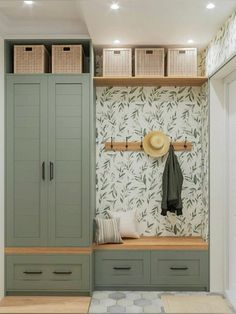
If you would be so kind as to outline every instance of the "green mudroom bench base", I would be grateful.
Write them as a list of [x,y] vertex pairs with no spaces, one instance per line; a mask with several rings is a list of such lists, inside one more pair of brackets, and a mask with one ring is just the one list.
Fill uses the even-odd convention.
[[84,253],[80,254],[52,254],[45,252],[42,254],[10,254],[6,255],[6,295],[26,295],[33,294],[38,295],[42,294],[47,295],[53,294],[58,295],[62,294],[66,295],[79,294],[91,294],[91,254]]
[[126,240],[124,244],[104,245],[95,246],[95,289],[100,290],[120,290],[124,289],[137,290],[188,290],[208,291],[209,287],[208,278],[208,250],[207,245],[202,239],[198,238],[143,238],[136,240]]

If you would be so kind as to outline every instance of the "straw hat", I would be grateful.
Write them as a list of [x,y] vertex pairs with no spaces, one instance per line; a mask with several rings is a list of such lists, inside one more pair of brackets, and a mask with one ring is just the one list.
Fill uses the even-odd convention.
[[159,157],[163,156],[169,151],[170,141],[168,137],[163,133],[159,131],[152,131],[145,136],[143,142],[143,146],[145,153],[152,157]]

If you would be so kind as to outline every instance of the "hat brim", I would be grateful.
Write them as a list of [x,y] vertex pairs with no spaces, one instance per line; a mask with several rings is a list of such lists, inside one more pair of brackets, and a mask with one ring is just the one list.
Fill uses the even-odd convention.
[[[170,141],[168,137],[166,135],[159,131],[152,131],[145,136],[143,142],[143,148],[146,154],[152,157],[157,158],[166,155],[169,150],[170,145]],[[160,149],[156,149],[151,146],[150,142],[150,138],[155,135],[161,137],[162,137],[164,144],[162,148]]]

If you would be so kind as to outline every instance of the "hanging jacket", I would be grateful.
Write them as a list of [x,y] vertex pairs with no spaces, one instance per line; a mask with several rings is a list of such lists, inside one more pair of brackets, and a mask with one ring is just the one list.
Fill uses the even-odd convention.
[[178,215],[182,215],[182,202],[181,195],[182,189],[183,177],[179,163],[175,154],[174,149],[172,145],[170,145],[169,154],[165,166],[162,182],[162,187],[163,193],[161,206],[162,210],[161,215],[166,216],[168,211],[175,213]]

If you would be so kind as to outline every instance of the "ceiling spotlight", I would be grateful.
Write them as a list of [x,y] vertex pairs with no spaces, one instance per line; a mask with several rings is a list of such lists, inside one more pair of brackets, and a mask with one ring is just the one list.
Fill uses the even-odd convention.
[[33,1],[24,1],[24,3],[28,5],[32,5],[33,3]]
[[188,44],[193,44],[194,42],[194,40],[190,39],[188,40]]
[[213,3],[208,3],[206,7],[208,9],[214,9],[215,8],[215,4]]
[[120,7],[118,3],[112,3],[110,7],[112,10],[118,10]]
[[120,40],[117,39],[112,42],[115,44],[120,44]]

